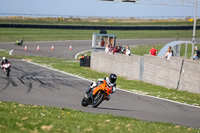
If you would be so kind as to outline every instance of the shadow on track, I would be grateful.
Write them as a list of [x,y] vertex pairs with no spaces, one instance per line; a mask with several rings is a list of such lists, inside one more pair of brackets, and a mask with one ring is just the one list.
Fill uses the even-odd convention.
[[135,111],[133,110],[122,109],[112,108],[100,107],[96,107],[99,109],[106,110],[110,110],[123,111]]

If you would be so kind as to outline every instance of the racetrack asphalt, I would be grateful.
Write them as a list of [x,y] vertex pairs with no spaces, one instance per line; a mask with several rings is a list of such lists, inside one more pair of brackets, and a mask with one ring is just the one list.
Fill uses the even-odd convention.
[[101,105],[97,108],[92,108],[91,106],[85,107],[81,107],[81,101],[84,95],[85,89],[90,83],[90,81],[79,78],[63,73],[49,69],[17,59],[10,59],[12,65],[12,69],[10,77],[6,77],[2,70],[0,73],[0,100],[5,101],[18,102],[24,104],[38,105],[45,106],[50,106],[62,108],[67,108],[79,110],[87,112],[98,113],[109,113],[118,116],[122,116],[135,118],[143,120],[151,121],[168,122],[184,126],[200,128],[200,108],[194,107],[189,106],[167,101],[139,95],[126,92],[118,90],[112,95],[110,101],[103,101]]
[[[90,106],[85,108],[80,105],[80,103],[84,95],[85,88],[91,83],[89,81],[51,70],[19,60],[15,59],[11,59],[12,69],[10,77],[8,79],[2,71],[0,71],[0,100],[5,101],[17,102],[25,104],[34,104],[44,106],[52,106],[62,108],[67,108],[85,111],[85,112],[100,113],[109,113],[118,116],[123,116],[135,118],[143,120],[151,121],[170,122],[179,125],[184,125],[184,126],[200,128],[200,108],[193,107],[167,101],[139,95],[133,94],[118,90],[115,94],[111,96],[111,101],[104,101],[99,107],[95,109]],[[91,40],[86,40],[84,41],[67,41],[45,42],[26,42],[23,44],[28,46],[28,51],[24,51],[24,46],[15,46],[14,43],[0,43],[0,49],[5,49],[9,50],[14,49],[13,55],[17,55],[44,56],[74,59],[75,54],[82,51],[87,50],[91,48]],[[118,39],[116,44],[133,45],[165,44],[175,39],[124,39],[122,40]],[[51,51],[51,47],[53,44],[55,48],[54,51]],[[36,52],[36,48],[39,44],[40,50]],[[70,45],[72,45],[72,50],[68,50]],[[198,43],[200,43],[199,38]]]
[[[74,59],[75,55],[79,52],[86,50],[90,50],[92,45],[92,41],[90,40],[71,40],[67,41],[57,41],[37,42],[24,42],[24,44],[22,44],[27,46],[27,51],[24,51],[24,46],[17,46],[13,45],[16,43],[12,42],[6,43],[1,42],[0,45],[0,49],[12,50],[13,49],[14,50],[12,54],[15,55],[37,56],[41,56],[56,57],[61,58]],[[124,46],[129,45],[133,46],[136,45],[151,45],[162,44],[166,44],[172,41],[174,41],[177,39],[117,39],[116,44],[116,45],[120,45],[123,44]],[[200,43],[200,38],[198,38],[196,39],[197,43]],[[191,41],[191,39],[180,39],[183,40]],[[54,51],[51,50],[52,44],[54,47]],[[69,50],[69,46],[71,45],[72,46],[72,50]],[[37,46],[39,46],[39,51],[37,51]]]

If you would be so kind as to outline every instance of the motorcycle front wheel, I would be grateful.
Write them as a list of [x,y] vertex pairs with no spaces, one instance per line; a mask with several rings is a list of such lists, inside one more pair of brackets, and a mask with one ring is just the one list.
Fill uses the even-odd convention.
[[81,105],[84,107],[87,107],[88,106],[87,99],[83,98],[82,103],[81,101]]
[[6,69],[6,75],[9,76],[10,74],[10,70],[8,69]]
[[99,106],[104,99],[104,93],[100,92],[101,93],[98,93],[94,96],[92,104],[92,107],[95,108]]

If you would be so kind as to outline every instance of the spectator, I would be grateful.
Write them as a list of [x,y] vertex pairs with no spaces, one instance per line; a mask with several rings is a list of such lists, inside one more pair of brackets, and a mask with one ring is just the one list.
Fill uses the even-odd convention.
[[131,55],[131,51],[128,45],[126,47],[126,55],[129,56]]
[[118,53],[122,54],[121,53],[121,46],[118,46]]
[[105,48],[105,52],[108,53],[109,51],[109,47],[111,46],[107,44]]
[[157,51],[154,47],[153,45],[152,48],[149,52],[150,55],[155,56],[157,55]]
[[102,38],[101,43],[101,47],[104,47],[105,43],[105,42]]
[[118,46],[114,46],[116,47],[113,49],[113,54],[118,53],[119,53],[119,51]]
[[112,53],[114,48],[113,48],[112,44],[110,44],[109,51],[109,53]]
[[171,47],[170,45],[164,57],[165,58],[170,59],[171,56],[173,56],[173,53],[171,49]]
[[199,59],[200,55],[200,50],[199,52],[198,46],[195,46],[196,53],[195,54],[194,53],[193,60],[198,59]]
[[125,54],[126,50],[121,44],[121,46],[120,53],[123,54]]

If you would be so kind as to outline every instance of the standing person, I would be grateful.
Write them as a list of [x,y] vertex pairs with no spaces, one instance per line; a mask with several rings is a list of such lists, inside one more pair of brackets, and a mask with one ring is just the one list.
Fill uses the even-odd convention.
[[113,51],[113,54],[118,53],[119,53],[118,45],[117,47],[116,45]]
[[199,59],[200,55],[200,50],[199,52],[198,46],[195,46],[196,53],[195,54],[194,53],[193,60],[198,59]]
[[149,52],[150,55],[155,56],[157,55],[157,51],[154,47],[153,45],[152,48]]
[[127,44],[126,49],[126,55],[129,56],[131,55],[131,50]]
[[105,48],[105,52],[108,53],[109,51],[109,47],[111,46],[107,44]]
[[170,45],[164,57],[165,58],[170,59],[171,56],[173,56],[173,53],[171,49],[171,47]]
[[113,48],[112,44],[110,44],[109,51],[109,53],[112,53],[114,48]]
[[125,54],[126,50],[123,46],[122,44],[121,46],[121,54]]
[[104,47],[105,43],[105,42],[102,38],[101,43],[101,47]]

